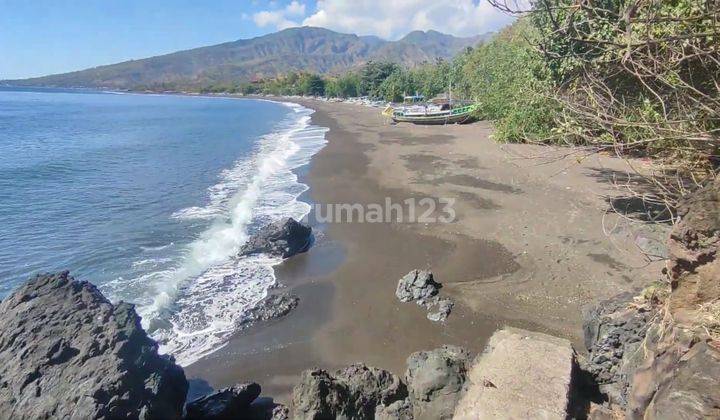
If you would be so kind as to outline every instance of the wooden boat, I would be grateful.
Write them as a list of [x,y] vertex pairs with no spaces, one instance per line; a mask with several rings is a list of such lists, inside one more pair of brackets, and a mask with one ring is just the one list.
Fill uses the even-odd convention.
[[477,104],[463,104],[458,106],[448,101],[447,103],[406,106],[395,108],[390,106],[386,108],[383,114],[392,118],[393,122],[408,122],[416,124],[435,125],[453,124],[456,123],[460,124],[466,122],[472,118],[474,112],[477,108]]

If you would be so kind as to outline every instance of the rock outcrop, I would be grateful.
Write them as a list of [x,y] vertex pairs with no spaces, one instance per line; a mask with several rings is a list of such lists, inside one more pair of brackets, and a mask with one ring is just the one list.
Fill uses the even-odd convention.
[[263,253],[284,258],[288,258],[299,253],[304,252],[310,247],[312,240],[312,228],[291,218],[284,218],[265,227],[247,241],[241,248],[239,254],[242,255],[249,255]]
[[450,314],[454,306],[454,302],[448,298],[440,298],[438,295],[442,285],[434,280],[433,272],[415,269],[410,272],[399,280],[395,293],[397,298],[402,302],[410,302],[415,301],[418,305],[423,306],[428,310],[427,318],[434,322],[444,322]]
[[170,357],[158,355],[156,343],[147,336],[132,305],[126,303],[112,304],[91,283],[76,281],[65,272],[38,276],[22,286],[0,304],[0,417],[19,419],[60,418],[77,419],[112,418],[171,419],[181,417],[188,386],[183,370]]
[[211,394],[197,399],[187,404],[186,409],[186,420],[217,420],[241,418],[246,417],[250,411],[250,406],[257,398],[260,395],[261,389],[260,385],[253,383],[246,383],[223,389]]
[[316,369],[303,372],[300,381],[293,390],[293,419],[373,419],[376,411],[383,406],[388,406],[407,397],[407,389],[400,379],[388,371],[360,364],[354,364],[331,374],[324,370]]
[[408,368],[405,375],[406,383],[388,371],[359,364],[351,365],[332,374],[324,370],[316,369],[303,372],[300,382],[293,390],[293,419],[376,419],[381,420],[450,419],[463,389],[470,360],[470,355],[466,350],[455,346],[444,346],[438,349],[414,353],[408,359]]
[[668,245],[670,257],[668,264],[669,284],[661,298],[634,302],[626,295],[603,303],[586,317],[586,337],[591,356],[586,366],[610,398],[630,419],[720,418],[720,262],[717,258],[720,245],[720,178],[713,183],[684,199],[678,206],[677,213],[681,219],[673,228]]
[[635,372],[628,395],[627,415],[631,418],[655,419],[660,418],[720,418],[720,320],[720,261],[717,256],[720,245],[720,178],[680,202],[677,212],[681,219],[673,229],[669,242],[670,259],[669,268],[671,291],[664,303],[662,319],[651,324],[644,342],[645,359]]

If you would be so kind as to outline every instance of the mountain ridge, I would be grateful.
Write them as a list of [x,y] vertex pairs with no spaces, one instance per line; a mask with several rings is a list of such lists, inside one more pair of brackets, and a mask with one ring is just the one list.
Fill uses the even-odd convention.
[[387,41],[375,36],[361,36],[336,32],[329,29],[305,26],[287,29],[261,36],[179,51],[147,58],[132,60],[70,72],[26,79],[6,80],[1,83],[17,86],[75,87],[84,88],[135,89],[190,88],[213,84],[247,82],[267,78],[273,78],[292,71],[304,71],[323,74],[339,74],[373,60],[394,61],[411,67],[440,58],[449,59],[466,48],[473,46],[488,38],[489,34],[460,38],[434,31],[414,31],[397,41]]

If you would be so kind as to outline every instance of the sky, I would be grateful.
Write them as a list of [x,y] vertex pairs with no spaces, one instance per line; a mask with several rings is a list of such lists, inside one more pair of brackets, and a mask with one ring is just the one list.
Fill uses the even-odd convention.
[[497,30],[511,22],[512,18],[494,9],[484,0],[208,0],[0,0],[0,80],[24,78],[71,71],[133,59],[143,58],[176,51],[258,36],[295,26],[320,26],[340,32],[379,36],[384,39],[395,40],[414,30],[432,29],[458,36],[469,36]]

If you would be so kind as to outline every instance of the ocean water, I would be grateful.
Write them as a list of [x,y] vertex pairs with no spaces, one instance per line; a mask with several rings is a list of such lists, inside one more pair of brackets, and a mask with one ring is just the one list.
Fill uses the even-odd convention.
[[254,230],[284,216],[300,218],[309,213],[310,205],[296,199],[309,187],[299,182],[293,170],[302,167],[325,145],[325,128],[310,125],[311,111],[298,105],[258,100],[15,89],[0,88],[0,298],[8,294],[19,284],[37,273],[68,269],[78,279],[92,281],[112,301],[125,300],[136,304],[146,329],[161,343],[161,351],[173,354],[183,366],[223,346],[246,311],[262,299],[275,281],[273,268],[280,260],[268,256],[236,257],[239,248]]

